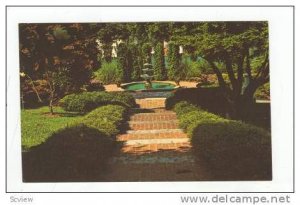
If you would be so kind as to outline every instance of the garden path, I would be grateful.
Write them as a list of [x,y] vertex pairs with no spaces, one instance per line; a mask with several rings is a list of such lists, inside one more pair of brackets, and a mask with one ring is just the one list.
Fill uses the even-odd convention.
[[191,145],[188,137],[178,126],[178,122],[176,113],[165,109],[165,98],[145,98],[143,99],[135,99],[140,108],[135,108],[131,110],[132,114],[128,123],[129,128],[126,133],[117,136],[117,140],[122,143],[122,147],[120,151],[109,163],[109,167],[105,176],[105,181],[188,181],[211,180],[209,172],[205,168],[205,162],[195,158],[191,152]]

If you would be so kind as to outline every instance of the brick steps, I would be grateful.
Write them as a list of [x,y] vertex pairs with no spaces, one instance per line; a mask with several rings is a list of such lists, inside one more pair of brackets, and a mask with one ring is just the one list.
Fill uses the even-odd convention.
[[151,139],[139,139],[129,140],[125,141],[124,145],[134,145],[139,146],[143,145],[160,144],[169,144],[184,143],[189,142],[189,138],[185,138],[187,137],[183,138],[173,138],[161,139],[157,138]]
[[[179,138],[187,138],[187,135],[184,133],[180,131],[176,131],[178,132],[167,132],[149,133],[142,133],[138,132],[134,133],[134,132],[130,134],[122,134],[117,137],[118,141],[134,140],[151,139],[166,139],[170,138],[174,139]],[[159,130],[157,131],[162,131],[160,130]]]
[[158,121],[154,122],[142,123],[137,123],[129,122],[129,128],[132,130],[150,130],[167,129],[177,129],[178,127],[178,122],[176,121]]
[[169,110],[167,110],[163,108],[153,108],[149,109],[143,108],[131,108],[131,113],[142,113],[146,114],[155,113],[174,114],[174,112]]
[[130,117],[130,121],[159,121],[172,120],[176,120],[177,118],[176,114],[174,113],[169,113],[171,112],[166,113],[160,112],[162,113],[143,113],[135,114]]
[[106,181],[188,181],[207,180],[210,174],[198,166],[199,162],[195,163],[195,159],[191,151],[191,145],[190,140],[183,130],[179,129],[177,117],[175,112],[164,109],[165,98],[147,99],[135,99],[140,108],[134,108],[130,110],[131,116],[128,122],[129,128],[126,132],[117,136],[117,140],[122,143],[121,152],[110,160],[111,168],[106,177]]
[[164,108],[165,106],[165,98],[150,98],[146,99],[136,99],[136,103],[138,104],[140,108],[152,109],[153,108]]

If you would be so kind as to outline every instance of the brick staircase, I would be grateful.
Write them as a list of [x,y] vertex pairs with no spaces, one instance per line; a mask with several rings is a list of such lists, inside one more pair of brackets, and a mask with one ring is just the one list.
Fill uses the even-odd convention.
[[191,145],[188,136],[179,128],[176,113],[172,111],[165,110],[165,98],[147,98],[145,99],[135,99],[139,107],[131,110],[132,114],[128,123],[129,127],[126,133],[117,136],[117,140],[123,144],[120,152],[111,160],[110,165],[111,165],[105,180],[110,181],[186,181],[209,180],[209,173],[202,168],[200,162],[195,159],[191,152]]

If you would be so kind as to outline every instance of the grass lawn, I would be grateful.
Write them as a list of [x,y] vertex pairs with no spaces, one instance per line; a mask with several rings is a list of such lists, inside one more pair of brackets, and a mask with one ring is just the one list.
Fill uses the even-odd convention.
[[21,120],[22,148],[26,150],[34,146],[41,144],[55,132],[60,129],[63,128],[80,119],[82,116],[77,113],[64,111],[61,107],[54,107],[55,114],[50,116],[49,112],[49,108],[46,106],[41,108],[33,109],[26,109],[21,111]]

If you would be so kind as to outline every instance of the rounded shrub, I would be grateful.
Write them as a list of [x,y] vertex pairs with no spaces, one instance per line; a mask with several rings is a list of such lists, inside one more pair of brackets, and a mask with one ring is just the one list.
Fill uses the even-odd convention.
[[203,157],[211,167],[212,173],[218,178],[224,180],[248,180],[271,179],[272,175],[271,144],[271,136],[269,132],[261,128],[237,121],[226,119],[214,114],[204,111],[197,107],[185,101],[177,103],[174,107],[174,110],[179,118],[179,126],[185,130],[191,139],[193,149],[195,154],[199,157]]
[[70,182],[83,181],[100,181],[102,176],[101,173],[104,172],[108,160],[113,154],[115,144],[113,140],[97,129],[92,128],[85,125],[77,125],[60,130],[54,134],[43,144],[23,154],[23,180],[26,182],[62,182],[66,181]]
[[272,174],[271,167],[272,169],[271,156],[271,137],[269,132],[260,128],[240,122],[227,120],[222,122],[218,121],[203,122],[197,125],[193,131],[191,140],[195,154],[199,156],[203,156],[213,168],[216,175],[225,179],[248,180],[271,179]]
[[103,133],[107,136],[113,137],[114,136],[119,133],[119,128],[125,116],[126,110],[123,106],[115,105],[107,105],[98,108],[89,113],[82,119],[81,123],[89,127],[95,128]]
[[178,103],[174,106],[174,110],[179,117],[181,117],[181,115],[187,114],[189,112],[194,111],[198,111],[199,109],[198,107],[191,104],[186,101],[182,101]]
[[133,107],[136,105],[135,100],[129,93],[121,92],[82,92],[84,93],[75,94],[71,94],[66,96],[62,99],[60,100],[60,104],[63,109],[67,111],[77,112],[81,112],[83,113],[88,112],[100,106],[108,104],[116,104],[128,107]]

